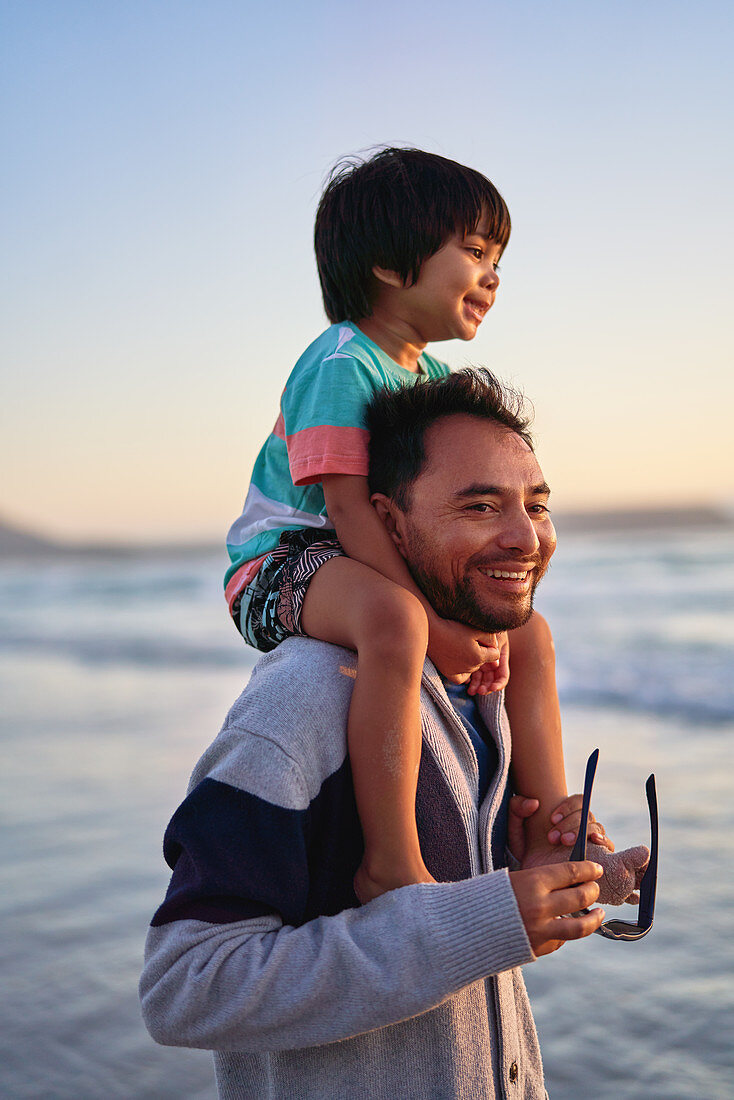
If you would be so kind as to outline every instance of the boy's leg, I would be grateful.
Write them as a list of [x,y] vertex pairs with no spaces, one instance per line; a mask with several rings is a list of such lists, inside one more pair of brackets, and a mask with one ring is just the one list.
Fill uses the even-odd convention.
[[[554,810],[566,800],[567,792],[563,758],[560,711],[556,687],[554,646],[549,628],[542,616],[534,613],[526,625],[510,633],[510,677],[506,692],[506,705],[512,732],[512,773],[515,789],[540,801],[539,810],[525,822],[526,851],[522,866],[529,867],[568,860],[575,833],[562,835],[551,819]],[[604,876],[600,882],[600,904],[621,905],[639,885],[649,857],[647,848],[640,846],[616,853],[599,823],[589,823],[589,836],[598,842],[587,845],[587,857],[604,866]]]
[[544,852],[553,849],[547,835],[552,828],[550,815],[567,795],[563,753],[560,710],[555,680],[555,653],[550,631],[543,617],[535,611],[526,625],[510,632],[510,676],[505,695],[505,703],[512,734],[512,778],[515,791],[540,800],[539,809],[525,825],[527,852],[538,849]]
[[301,628],[308,636],[357,650],[358,668],[349,714],[348,741],[356,800],[365,842],[365,856],[355,878],[355,890],[363,903],[387,890],[411,883],[434,881],[422,862],[415,818],[415,799],[421,748],[420,681],[428,640],[428,627],[425,612],[416,597],[368,567],[347,557],[333,557],[322,565],[312,577],[305,595],[301,616]]

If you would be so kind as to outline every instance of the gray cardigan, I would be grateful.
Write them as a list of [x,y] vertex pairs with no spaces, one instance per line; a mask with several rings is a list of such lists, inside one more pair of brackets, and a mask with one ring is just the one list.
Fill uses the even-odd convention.
[[439,884],[406,886],[359,908],[350,883],[361,856],[361,838],[351,785],[345,729],[357,657],[350,652],[309,639],[291,638],[259,661],[250,681],[193,773],[187,797],[167,828],[164,850],[173,871],[170,887],[149,931],[141,992],[145,1022],[156,1042],[213,1050],[220,1097],[229,1100],[266,1097],[287,1100],[365,1097],[393,1100],[489,1100],[496,1097],[546,1098],[535,1028],[519,966],[534,959],[505,869],[492,870],[491,838],[507,786],[510,733],[499,695],[481,700],[484,719],[498,746],[499,768],[481,807],[477,809],[478,771],[474,749],[430,661],[425,664],[422,693],[423,746],[416,809],[424,859]]

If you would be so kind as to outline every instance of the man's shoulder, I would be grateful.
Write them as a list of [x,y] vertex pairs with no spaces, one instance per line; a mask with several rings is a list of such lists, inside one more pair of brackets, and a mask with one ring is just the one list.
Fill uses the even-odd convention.
[[305,808],[328,778],[344,767],[347,758],[346,735],[347,719],[356,670],[356,653],[305,637],[289,638],[259,660],[246,687],[230,709],[219,735],[202,757],[192,777],[191,788],[208,777],[296,808]]
[[246,686],[232,709],[249,715],[270,713],[271,721],[275,710],[279,718],[285,719],[286,728],[290,727],[290,718],[298,715],[317,719],[319,715],[325,714],[332,718],[348,707],[357,670],[357,657],[356,653],[328,643],[302,636],[290,637],[259,659]]

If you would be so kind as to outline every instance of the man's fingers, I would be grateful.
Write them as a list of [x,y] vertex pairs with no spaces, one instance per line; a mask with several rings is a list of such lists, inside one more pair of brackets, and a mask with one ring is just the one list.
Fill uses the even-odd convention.
[[604,910],[596,908],[587,914],[580,914],[576,916],[559,917],[553,921],[549,930],[549,936],[556,940],[560,939],[564,941],[580,939],[590,935],[603,923],[606,914]]
[[[581,824],[581,814],[580,809],[569,813],[561,819],[556,811],[551,817],[553,827],[548,834],[549,841],[554,844],[559,843],[567,847],[573,847]],[[587,827],[587,838],[610,851],[614,851],[614,843],[607,837],[603,824],[595,820],[590,812]]]
[[511,812],[518,817],[527,818],[537,811],[539,807],[539,801],[534,798],[527,798],[521,795],[513,795],[510,801],[509,807]]
[[557,949],[562,941],[591,934],[603,919],[603,915],[578,913],[593,904],[599,896],[598,880],[604,874],[601,866],[591,861],[575,861],[541,866],[510,873],[510,879],[529,940],[536,955],[547,954]]
[[524,821],[539,809],[539,800],[517,795],[510,798],[507,831],[507,843],[510,851],[518,861],[522,860],[525,850]]
[[571,814],[580,811],[582,806],[582,796],[579,794],[573,794],[564,799],[555,809],[551,817],[551,821],[556,824]]
[[588,908],[598,900],[600,890],[597,882],[585,882],[576,886],[552,892],[550,904],[553,916],[559,917]]
[[594,882],[602,877],[604,871],[601,865],[589,860],[544,865],[535,869],[543,872],[546,885],[548,889],[553,891],[566,889],[567,887],[586,882]]

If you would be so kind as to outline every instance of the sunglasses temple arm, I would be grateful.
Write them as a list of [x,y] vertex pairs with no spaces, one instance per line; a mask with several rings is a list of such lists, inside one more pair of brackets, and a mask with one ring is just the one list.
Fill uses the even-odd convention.
[[654,774],[647,779],[646,790],[651,826],[651,836],[650,859],[640,887],[640,898],[638,923],[643,926],[652,924],[654,912],[657,880],[658,846],[658,808],[656,791],[655,778]]
[[575,845],[569,857],[570,861],[582,861],[586,859],[587,830],[588,819],[592,789],[599,755],[598,747],[591,754],[588,759],[586,768],[580,825]]

